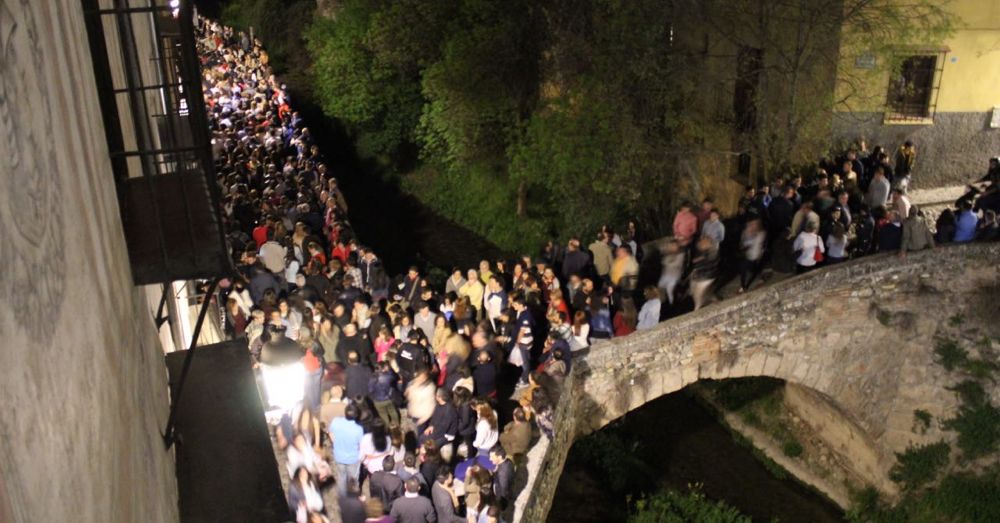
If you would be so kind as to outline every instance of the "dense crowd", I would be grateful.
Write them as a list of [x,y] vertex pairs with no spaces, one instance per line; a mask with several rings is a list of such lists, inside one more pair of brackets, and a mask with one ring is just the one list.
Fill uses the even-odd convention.
[[[713,300],[720,274],[738,274],[740,292],[751,288],[767,266],[777,272],[800,272],[876,252],[920,250],[941,243],[996,238],[1000,163],[991,159],[989,173],[937,220],[935,236],[905,193],[916,172],[916,148],[907,141],[891,159],[879,146],[868,152],[863,143],[836,161],[823,161],[811,177],[779,178],[762,187],[748,187],[735,216],[724,218],[710,199],[682,206],[673,220],[673,237],[646,254],[634,221],[617,231],[605,226],[589,243],[571,237],[564,246],[550,241],[536,256],[482,261],[477,268],[455,268],[440,286],[431,285],[418,267],[391,279],[376,253],[358,241],[347,218],[348,205],[305,123],[293,107],[288,93],[271,72],[266,51],[246,34],[199,18],[199,50],[227,231],[241,275],[224,285],[225,329],[230,338],[246,337],[256,367],[269,347],[293,346],[308,373],[302,403],[278,422],[274,435],[287,460],[289,508],[298,522],[326,521],[324,493],[336,488],[342,521],[448,521],[493,522],[510,520],[516,471],[536,437],[551,437],[553,417],[563,381],[572,369],[572,353],[600,340],[626,335]],[[660,257],[659,277],[641,285],[640,265],[644,257]]]

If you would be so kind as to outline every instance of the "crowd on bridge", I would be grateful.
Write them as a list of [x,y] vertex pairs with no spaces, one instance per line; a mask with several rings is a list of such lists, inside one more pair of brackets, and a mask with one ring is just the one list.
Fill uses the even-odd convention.
[[[305,122],[294,107],[287,90],[272,73],[259,40],[201,18],[197,24],[205,94],[228,235],[240,273],[222,291],[227,336],[247,339],[256,366],[267,347],[293,343],[308,373],[302,404],[288,413],[275,428],[275,437],[287,460],[289,508],[298,522],[325,522],[329,512],[324,493],[337,492],[339,517],[344,521],[454,522],[510,522],[517,476],[535,439],[549,437],[563,382],[572,369],[572,354],[597,342],[652,327],[665,318],[704,306],[716,297],[722,275],[737,274],[740,293],[752,287],[767,267],[775,272],[801,272],[873,253],[914,251],[945,243],[997,238],[1000,162],[991,159],[989,171],[956,206],[938,217],[934,235],[906,194],[918,172],[915,147],[907,141],[892,157],[878,146],[868,152],[863,143],[834,161],[822,161],[811,176],[779,178],[759,187],[748,187],[735,216],[724,216],[710,199],[682,205],[673,221],[673,237],[646,251],[635,221],[619,229],[604,227],[587,241],[578,237],[546,244],[537,254],[514,259],[482,260],[477,267],[454,268],[443,283],[431,284],[418,266],[395,278],[388,275],[379,256],[356,237],[348,219],[348,204]],[[644,275],[651,259],[658,275]]]

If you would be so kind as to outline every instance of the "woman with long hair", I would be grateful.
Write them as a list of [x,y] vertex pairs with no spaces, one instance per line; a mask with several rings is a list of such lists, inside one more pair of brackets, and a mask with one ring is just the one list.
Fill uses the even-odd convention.
[[228,339],[234,339],[244,336],[246,328],[249,322],[248,318],[244,313],[236,299],[228,298],[226,301],[225,329]]
[[386,425],[381,419],[375,419],[371,424],[371,432],[364,435],[361,440],[359,454],[363,465],[369,474],[383,470],[382,465],[383,461],[386,456],[393,455],[393,450],[391,446],[391,442]]
[[834,264],[846,261],[848,256],[847,251],[848,240],[844,224],[837,222],[832,225],[831,231],[826,238],[826,246],[828,250],[826,260],[827,264]]
[[377,362],[382,362],[395,341],[387,325],[383,325],[379,329],[378,333],[373,343]]
[[311,410],[302,407],[296,420],[295,428],[297,432],[301,434],[305,437],[308,444],[312,446],[317,453],[321,453],[322,446],[321,439],[321,425],[319,421],[315,416]]
[[314,478],[305,467],[298,467],[292,476],[292,480],[289,485],[288,498],[289,508],[296,516],[296,523],[307,523],[310,514],[326,512],[321,494]]
[[490,449],[497,443],[499,436],[498,423],[496,414],[487,402],[481,402],[476,406],[477,420],[475,428],[476,433],[473,446],[479,454],[488,454]]
[[457,298],[452,317],[456,332],[465,333],[469,332],[475,320],[476,310],[471,301],[469,295],[464,295]]
[[406,340],[410,332],[414,328],[412,318],[408,311],[404,310],[399,313],[394,322],[393,331],[394,338],[398,340]]
[[469,522],[475,523],[479,521],[479,517],[483,496],[489,499],[489,492],[491,491],[492,481],[491,473],[476,461],[466,472],[466,477],[464,481],[466,511]]
[[439,468],[444,465],[444,461],[441,456],[440,451],[433,439],[429,439],[424,442],[420,448],[420,473],[425,478],[436,478]]

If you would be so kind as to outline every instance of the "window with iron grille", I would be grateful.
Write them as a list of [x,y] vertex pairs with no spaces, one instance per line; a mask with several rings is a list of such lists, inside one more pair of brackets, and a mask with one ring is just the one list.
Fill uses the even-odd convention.
[[204,111],[199,60],[195,48],[192,8],[188,0],[82,0],[100,103],[134,280],[136,285],[212,277],[229,272],[232,266],[224,234],[207,121]]
[[890,77],[887,94],[885,120],[897,122],[927,122],[933,119],[936,107],[936,99],[940,84],[941,69],[943,57],[936,54],[908,55],[899,60]]

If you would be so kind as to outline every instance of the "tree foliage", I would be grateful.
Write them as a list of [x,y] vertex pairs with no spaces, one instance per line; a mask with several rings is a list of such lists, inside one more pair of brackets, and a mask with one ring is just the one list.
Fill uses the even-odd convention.
[[[510,252],[531,250],[546,236],[590,235],[601,224],[636,216],[651,236],[669,231],[669,215],[680,199],[705,196],[707,181],[728,176],[735,151],[752,150],[763,175],[812,161],[824,151],[829,135],[830,111],[869,92],[855,87],[877,83],[884,96],[884,79],[876,81],[841,65],[841,48],[883,53],[891,43],[933,43],[947,33],[953,20],[931,0],[669,0],[397,0],[341,0],[331,19],[318,19],[307,34],[317,96],[325,112],[349,125],[363,155],[381,157],[387,165],[405,166],[403,185],[444,215],[477,230]],[[734,129],[733,85],[754,78],[755,125]],[[759,49],[760,63],[748,71],[734,63],[743,49]],[[276,0],[237,0],[240,4]]]
[[742,514],[736,509],[720,501],[711,501],[695,486],[687,493],[683,493],[673,490],[662,490],[651,496],[645,497],[637,501],[634,511],[629,516],[628,523],[685,523],[690,522],[713,523],[751,523],[751,518]]

